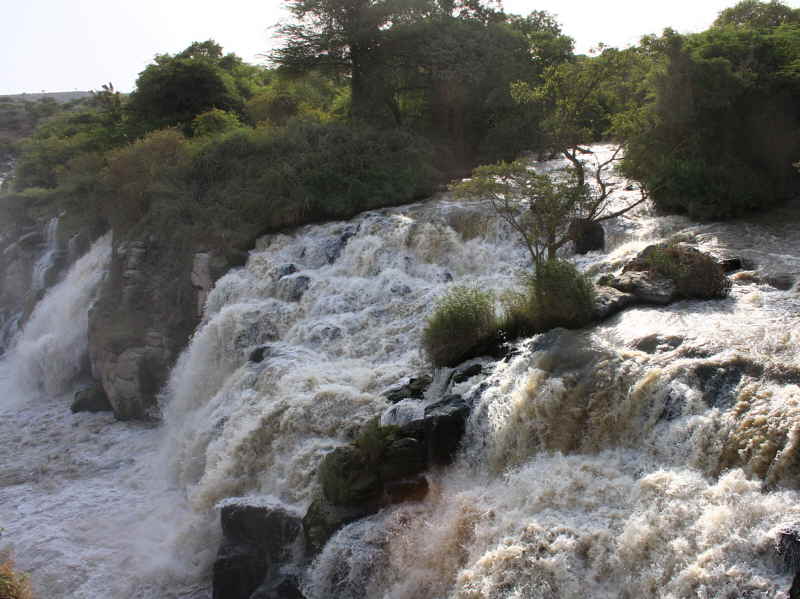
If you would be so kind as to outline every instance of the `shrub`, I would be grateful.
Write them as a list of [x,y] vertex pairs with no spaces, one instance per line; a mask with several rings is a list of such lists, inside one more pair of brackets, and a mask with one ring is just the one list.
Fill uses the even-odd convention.
[[479,289],[459,286],[454,288],[440,300],[428,320],[423,335],[423,346],[426,354],[435,366],[454,366],[471,356],[481,353],[481,349],[490,345],[494,342],[497,332],[497,324],[492,295]]
[[534,275],[527,277],[524,281],[524,291],[511,291],[502,298],[504,313],[501,328],[507,338],[511,339],[543,332],[556,327],[579,328],[591,322],[594,300],[594,291],[591,282],[569,262],[556,260],[541,262]]
[[234,130],[242,126],[238,116],[234,113],[214,108],[196,116],[192,122],[192,134],[197,137],[219,135]]
[[731,285],[722,268],[712,257],[686,245],[671,245],[651,246],[641,253],[637,259],[626,266],[625,271],[649,271],[672,280],[675,284],[679,295],[684,298],[714,299],[726,297],[730,291]]
[[0,560],[0,599],[32,599],[32,593],[27,576],[16,571],[12,561],[8,558]]

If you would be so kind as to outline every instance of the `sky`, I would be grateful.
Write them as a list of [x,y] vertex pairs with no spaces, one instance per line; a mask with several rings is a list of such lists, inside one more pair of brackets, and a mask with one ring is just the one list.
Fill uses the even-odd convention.
[[[157,53],[178,53],[192,42],[212,38],[250,63],[264,62],[259,56],[278,43],[272,36],[271,26],[288,17],[281,0],[137,0],[133,2],[114,0],[9,0],[2,9],[3,25],[0,29],[0,95],[27,92],[48,92],[99,89],[102,84],[110,82],[121,92],[132,91],[137,76]],[[504,0],[506,12],[526,14],[533,10],[546,10],[558,16],[565,33],[574,38],[578,52],[586,52],[600,42],[620,48],[636,43],[643,34],[659,33],[667,26],[681,32],[701,31],[710,25],[720,10],[735,4],[736,0],[511,0]],[[784,2],[795,8],[800,7],[800,0]]]

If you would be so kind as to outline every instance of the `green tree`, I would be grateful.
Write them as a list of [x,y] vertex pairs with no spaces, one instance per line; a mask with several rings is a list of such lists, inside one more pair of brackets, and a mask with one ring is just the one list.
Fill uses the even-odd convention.
[[156,129],[173,126],[183,127],[186,132],[190,131],[192,121],[196,116],[213,108],[241,114],[251,82],[252,72],[248,69],[243,70],[241,60],[232,55],[223,56],[221,47],[210,40],[202,43],[195,42],[182,52],[174,56],[166,54],[156,56],[154,63],[147,66],[137,79],[135,91],[131,95],[126,108],[132,122],[139,133]]
[[716,27],[732,26],[743,27],[770,28],[785,24],[793,24],[800,23],[800,9],[793,9],[776,0],[771,0],[767,2],[762,2],[758,0],[743,0],[734,6],[721,11],[714,23]]
[[538,173],[525,161],[519,160],[515,162],[481,166],[475,169],[470,178],[452,187],[458,197],[474,197],[488,199],[497,215],[509,224],[521,238],[536,268],[546,261],[555,259],[557,251],[570,240],[569,225],[576,215],[580,214],[587,199],[584,186],[579,182],[575,170],[570,168],[543,174]]

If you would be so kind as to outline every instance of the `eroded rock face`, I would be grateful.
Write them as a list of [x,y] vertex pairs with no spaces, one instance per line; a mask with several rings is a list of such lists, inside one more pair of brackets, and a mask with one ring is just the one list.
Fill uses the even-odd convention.
[[214,283],[231,265],[229,260],[222,259],[209,252],[196,252],[189,249],[173,247],[152,237],[146,240],[131,240],[114,243],[110,271],[100,289],[98,299],[89,314],[89,352],[94,377],[101,382],[118,419],[148,419],[156,417],[156,396],[163,385],[174,362],[200,320],[207,295]]

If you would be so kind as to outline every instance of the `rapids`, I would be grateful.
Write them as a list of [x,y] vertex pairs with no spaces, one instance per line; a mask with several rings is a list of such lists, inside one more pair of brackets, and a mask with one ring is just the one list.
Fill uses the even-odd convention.
[[[307,569],[302,582],[308,599],[363,598],[775,597],[787,592],[792,580],[773,548],[780,528],[800,520],[800,292],[774,283],[800,275],[800,204],[791,204],[769,214],[739,222],[700,225],[683,218],[653,216],[645,206],[606,226],[608,251],[576,258],[580,267],[593,275],[614,270],[650,243],[675,237],[695,242],[704,251],[741,257],[753,265],[735,275],[731,296],[725,300],[633,308],[597,326],[578,331],[558,330],[519,342],[509,359],[487,363],[483,374],[460,384],[456,391],[475,400],[462,451],[453,467],[429,473],[432,491],[424,502],[396,506],[342,528]],[[207,597],[210,567],[219,539],[217,504],[234,496],[280,504],[303,512],[316,490],[315,471],[323,454],[350,441],[365,422],[380,414],[387,423],[407,416],[389,412],[381,393],[403,377],[426,369],[418,339],[434,303],[453,284],[477,285],[501,295],[526,267],[526,252],[484,201],[455,201],[445,194],[426,203],[367,213],[346,222],[310,226],[260,239],[246,266],[222,277],[209,295],[202,323],[175,367],[161,398],[162,424],[156,428],[115,422],[107,415],[70,414],[66,397],[80,335],[66,338],[64,317],[38,326],[36,318],[68,303],[88,309],[96,280],[75,266],[59,286],[50,290],[0,366],[18,377],[3,399],[0,427],[0,546],[8,542],[42,597]],[[103,275],[104,261],[96,260],[95,278]],[[66,288],[83,288],[66,301]]]

